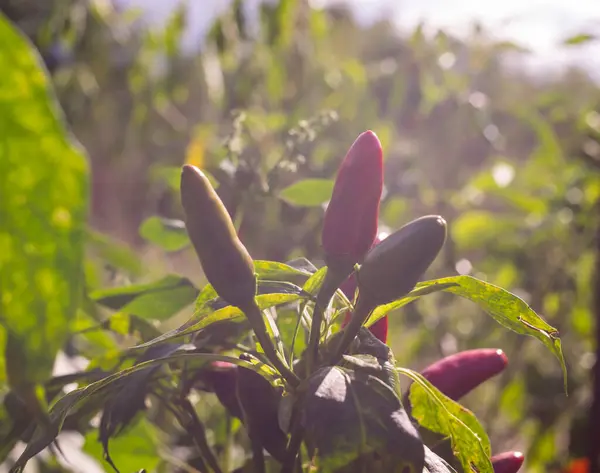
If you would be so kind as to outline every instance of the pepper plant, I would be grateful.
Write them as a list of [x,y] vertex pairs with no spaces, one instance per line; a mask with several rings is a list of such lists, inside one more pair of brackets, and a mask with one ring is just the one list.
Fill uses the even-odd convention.
[[[471,300],[503,326],[515,332],[535,337],[557,357],[566,376],[559,334],[515,294],[470,276],[453,276],[429,281],[423,277],[443,246],[448,228],[443,216],[427,215],[408,223],[385,238],[378,239],[378,212],[383,183],[383,152],[376,134],[369,130],[358,137],[342,161],[321,229],[325,263],[319,266],[302,257],[289,262],[254,261],[239,237],[226,209],[206,174],[195,166],[184,165],[181,175],[181,196],[187,232],[208,283],[198,290],[187,278],[168,277],[155,284],[127,286],[91,294],[90,301],[115,310],[117,314],[134,314],[136,301],[149,297],[159,311],[162,290],[177,288],[196,299],[194,313],[182,326],[163,333],[133,317],[126,320],[126,332],[136,334],[142,342],[77,374],[53,378],[44,386],[45,400],[51,406],[44,416],[17,393],[6,396],[5,403],[12,403],[13,427],[2,448],[23,440],[28,444],[10,471],[21,472],[29,460],[48,446],[61,448],[56,436],[63,430],[89,431],[92,419],[99,415],[98,436],[107,463],[117,472],[124,471],[111,456],[111,442],[143,415],[156,421],[175,446],[185,449],[184,471],[237,472],[451,472],[517,472],[524,458],[516,451],[493,455],[489,437],[474,415],[456,400],[505,368],[507,359],[498,349],[471,350],[441,360],[420,373],[399,365],[387,343],[387,318],[407,304],[440,291]],[[209,392],[216,395],[226,421],[222,432],[209,432],[198,411]],[[76,381],[78,387],[65,393],[61,388]]]

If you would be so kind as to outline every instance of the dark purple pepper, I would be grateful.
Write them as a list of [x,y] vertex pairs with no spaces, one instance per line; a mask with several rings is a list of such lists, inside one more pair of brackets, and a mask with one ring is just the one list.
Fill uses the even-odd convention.
[[354,264],[362,261],[365,255],[372,245],[376,237],[378,225],[379,205],[383,187],[383,159],[381,143],[374,132],[366,131],[357,138],[346,155],[338,171],[331,199],[325,213],[322,235],[322,242],[328,266],[339,264]]

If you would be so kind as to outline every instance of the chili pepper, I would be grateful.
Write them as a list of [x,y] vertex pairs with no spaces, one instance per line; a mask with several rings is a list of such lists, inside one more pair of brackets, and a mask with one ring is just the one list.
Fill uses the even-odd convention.
[[[387,315],[375,322],[369,329],[374,336],[384,343],[387,343],[388,325],[388,317]],[[352,301],[356,290],[356,277],[353,273],[340,287],[343,293]],[[352,315],[352,311],[346,311],[345,318],[342,324],[342,329],[350,322]],[[374,241],[373,246],[378,245],[381,241],[378,236]]]
[[228,212],[207,178],[201,170],[191,165],[184,165],[181,178],[181,197],[186,219],[186,226],[190,239],[199,258],[206,277],[220,297],[231,305],[243,308],[253,304],[256,291],[256,278],[252,259],[244,246],[239,239]]
[[361,262],[375,240],[378,224],[379,204],[383,186],[383,161],[381,143],[374,132],[367,131],[359,135],[348,151],[338,171],[331,199],[325,213],[322,234],[322,242],[325,253],[325,259],[328,266],[344,265],[352,267],[356,263]]
[[480,384],[504,370],[508,362],[506,355],[501,349],[475,349],[457,353],[444,358],[432,364],[422,371],[422,375],[444,394],[453,400],[457,400],[464,396]]
[[247,250],[238,237],[230,217],[224,205],[207,178],[196,166],[184,165],[181,177],[181,197],[186,217],[186,228],[206,276],[219,296],[229,304],[242,310],[251,324],[255,334],[266,355],[288,382],[297,385],[299,381],[298,377],[287,367],[285,362],[277,352],[269,336],[261,311],[257,305],[255,299],[257,284],[253,261]]
[[407,224],[370,250],[357,274],[359,293],[359,300],[363,298],[363,302],[373,306],[385,304],[401,297],[412,290],[422,275],[431,264],[443,246],[446,236],[446,222],[441,216],[424,216]]
[[506,452],[493,456],[491,459],[492,464],[494,469],[494,473],[517,473],[517,472],[523,464],[524,458],[523,454],[520,452],[512,451],[510,452]]
[[591,473],[590,466],[590,462],[588,458],[577,458],[570,461],[566,468],[562,470],[562,473]]

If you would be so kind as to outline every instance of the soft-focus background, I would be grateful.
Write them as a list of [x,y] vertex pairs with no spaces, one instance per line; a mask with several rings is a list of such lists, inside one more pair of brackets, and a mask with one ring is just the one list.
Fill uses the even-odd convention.
[[[338,164],[355,137],[367,128],[376,131],[384,146],[386,170],[380,230],[388,233],[413,218],[430,213],[441,213],[450,223],[450,240],[428,276],[471,274],[517,293],[560,331],[569,371],[569,397],[564,395],[559,364],[537,343],[502,329],[471,303],[443,294],[426,298],[392,315],[390,343],[400,364],[417,369],[442,356],[474,347],[503,348],[511,361],[508,370],[464,400],[487,428],[495,451],[524,450],[530,472],[558,471],[571,459],[584,455],[585,422],[590,399],[589,370],[594,361],[592,300],[595,232],[600,222],[600,4],[597,0],[473,3],[465,0],[312,2],[304,0],[255,1],[191,0],[186,4],[163,0],[1,0],[0,9],[28,35],[41,52],[72,131],[86,149],[91,160],[92,198],[89,220],[87,283],[91,289],[151,280],[173,272],[201,281],[200,269],[184,235],[167,220],[182,218],[177,192],[179,168],[185,161],[207,169],[240,229],[241,237],[255,258],[285,261],[301,255],[320,262],[320,222]],[[157,438],[145,431],[137,454],[158,458]],[[100,451],[89,437],[83,450],[100,461]],[[163,322],[162,331],[190,315],[187,307],[174,319]],[[109,338],[94,342],[106,350],[118,346]],[[68,471],[93,471],[76,459]],[[132,447],[114,440],[111,448],[125,452]]]

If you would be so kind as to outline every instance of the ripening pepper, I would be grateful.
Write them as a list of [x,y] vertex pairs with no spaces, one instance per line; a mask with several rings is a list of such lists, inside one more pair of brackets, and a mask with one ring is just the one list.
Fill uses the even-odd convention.
[[411,291],[423,274],[431,264],[443,246],[446,236],[446,222],[441,216],[424,216],[407,224],[389,236],[382,242],[369,251],[357,274],[359,293],[359,303],[362,298],[362,304],[373,306],[385,304],[401,297]]
[[458,400],[479,385],[504,370],[508,362],[506,355],[501,349],[474,349],[457,353],[444,358],[427,367],[422,373],[434,386],[451,399]]
[[338,171],[331,199],[325,213],[322,234],[322,243],[325,253],[325,260],[328,266],[344,265],[351,266],[362,261],[365,255],[372,245],[376,237],[378,225],[379,205],[383,187],[383,160],[381,143],[374,132],[367,131],[360,134],[348,151]]
[[509,452],[505,452],[494,456],[491,459],[492,464],[494,469],[494,473],[517,473],[523,464],[524,458],[523,454],[520,452],[513,451]]
[[256,278],[252,259],[245,247],[239,239],[230,217],[224,205],[207,178],[201,170],[191,165],[184,165],[181,177],[181,199],[185,214],[187,232],[198,256],[207,279],[212,285],[219,296],[229,304],[244,309],[253,303],[256,292]]
[[[375,322],[369,329],[374,336],[384,343],[387,343],[388,325],[388,317],[387,315]],[[355,274],[353,274],[339,287],[352,302],[357,287]],[[345,318],[342,324],[342,329],[350,322],[352,315],[352,311],[346,311]],[[378,236],[372,246],[378,245],[381,241]]]

